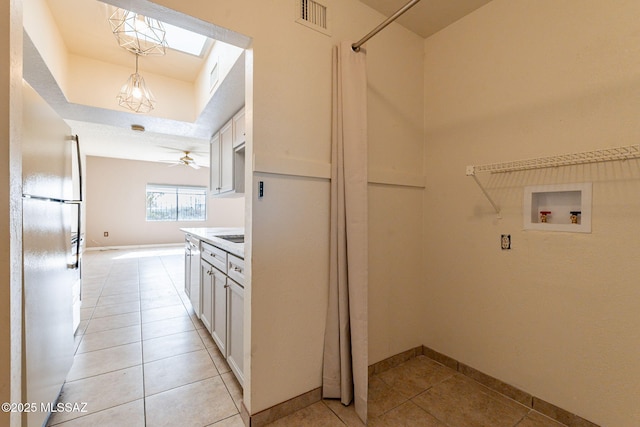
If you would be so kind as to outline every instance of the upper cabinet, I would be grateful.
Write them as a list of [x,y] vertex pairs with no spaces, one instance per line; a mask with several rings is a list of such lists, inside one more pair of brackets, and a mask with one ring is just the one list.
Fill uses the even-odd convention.
[[234,149],[238,148],[245,143],[245,111],[243,107],[232,119],[233,123],[233,145]]
[[211,160],[210,165],[210,189],[211,195],[215,197],[219,196],[242,195],[244,192],[244,169],[245,161],[244,157],[245,131],[244,109],[242,109],[230,120],[212,137],[210,151]]

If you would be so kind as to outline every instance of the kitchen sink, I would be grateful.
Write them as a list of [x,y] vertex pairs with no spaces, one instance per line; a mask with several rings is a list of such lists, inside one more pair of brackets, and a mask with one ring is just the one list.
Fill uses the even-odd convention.
[[217,235],[219,236],[214,236],[216,237],[234,243],[244,243],[244,235]]

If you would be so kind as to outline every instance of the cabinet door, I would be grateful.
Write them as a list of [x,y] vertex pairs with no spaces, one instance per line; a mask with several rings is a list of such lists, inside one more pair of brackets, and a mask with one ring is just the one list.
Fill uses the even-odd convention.
[[211,139],[210,146],[210,192],[214,195],[220,193],[221,186],[220,177],[220,166],[221,160],[220,153],[221,155],[220,142],[220,134],[216,133]]
[[227,357],[227,294],[226,275],[220,272],[216,269],[213,269],[213,310],[211,335],[219,348],[223,356]]
[[245,129],[245,112],[244,108],[238,112],[233,118],[233,147],[234,149],[239,146],[245,143],[246,140],[245,135],[246,134]]
[[234,163],[233,136],[232,121],[229,121],[220,131],[219,143],[220,145],[220,179],[219,186],[220,188],[219,193],[229,192],[234,190]]
[[227,279],[228,289],[228,302],[227,319],[228,325],[227,348],[227,361],[239,382],[241,386],[244,386],[243,364],[243,328],[244,306],[244,290],[241,286],[230,279]]
[[205,326],[206,329],[211,333],[212,329],[213,299],[213,282],[214,278],[213,274],[215,268],[202,259],[200,265],[201,265],[200,297],[201,306],[200,315],[200,319]]
[[191,282],[191,259],[190,244],[188,240],[185,240],[185,247],[184,270],[184,291],[188,298],[190,296]]

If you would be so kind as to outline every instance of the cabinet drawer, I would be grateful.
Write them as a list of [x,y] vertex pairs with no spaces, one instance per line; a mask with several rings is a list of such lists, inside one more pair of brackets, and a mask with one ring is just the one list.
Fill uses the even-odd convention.
[[231,254],[228,254],[227,267],[228,276],[234,280],[243,287],[244,285],[244,260]]
[[201,258],[205,260],[218,269],[225,273],[226,273],[227,261],[227,253],[220,249],[205,242],[202,242],[201,253]]

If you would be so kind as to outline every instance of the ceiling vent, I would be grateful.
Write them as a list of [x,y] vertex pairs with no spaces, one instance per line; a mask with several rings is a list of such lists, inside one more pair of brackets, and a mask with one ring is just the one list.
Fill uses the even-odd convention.
[[326,6],[313,0],[296,0],[296,22],[306,26],[327,35],[330,35],[329,29],[328,10]]

